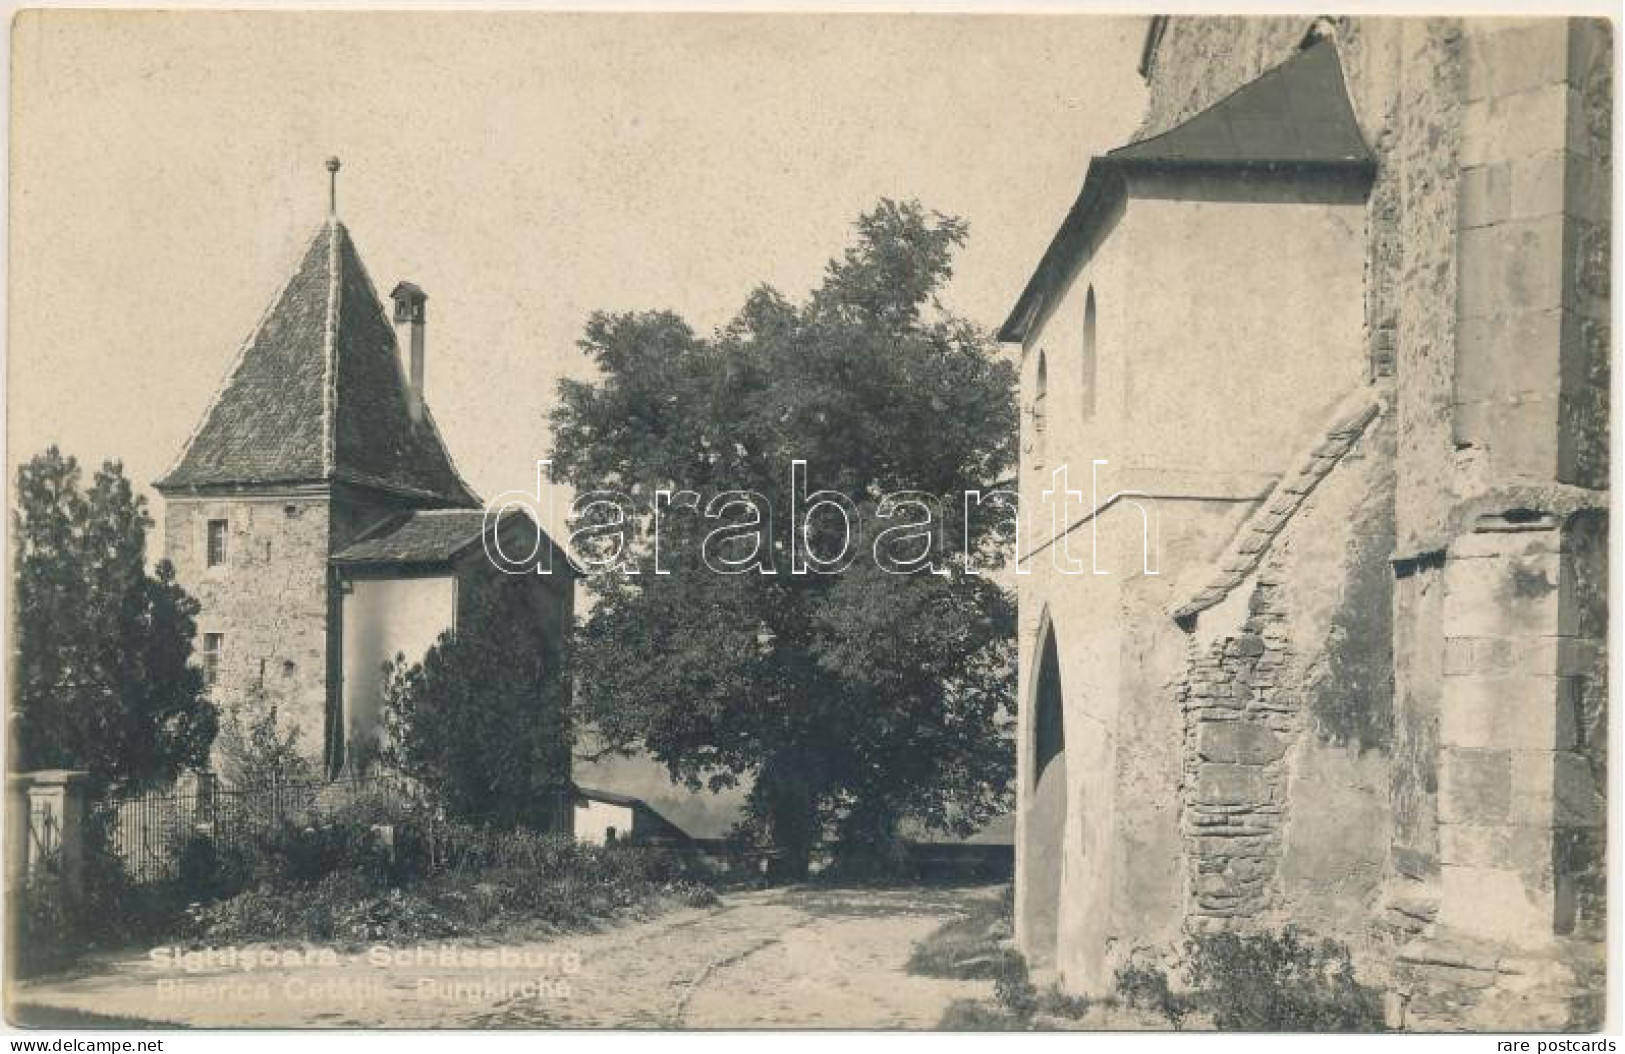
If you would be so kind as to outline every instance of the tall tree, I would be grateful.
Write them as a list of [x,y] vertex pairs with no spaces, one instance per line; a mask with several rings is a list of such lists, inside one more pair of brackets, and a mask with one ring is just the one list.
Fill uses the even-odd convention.
[[[799,305],[766,286],[753,292],[729,326],[706,338],[670,312],[593,315],[580,345],[601,372],[596,383],[563,382],[554,418],[554,475],[585,493],[614,490],[626,500],[581,507],[574,540],[590,563],[620,551],[626,573],[590,575],[595,604],[577,642],[581,713],[612,748],[644,748],[692,787],[751,781],[750,816],[778,848],[788,875],[804,875],[812,842],[833,832],[851,859],[883,853],[903,820],[964,833],[1006,806],[1012,772],[1013,603],[1000,586],[964,569],[967,554],[985,569],[1008,539],[1007,516],[963,517],[965,491],[991,488],[1013,463],[1016,424],[1014,371],[977,327],[946,312],[937,300],[967,230],[960,220],[887,199],[858,221],[856,243],[827,267],[821,286]],[[922,506],[880,508],[885,495],[906,490],[938,501],[926,538],[883,529],[923,520]],[[813,557],[829,559],[847,539],[856,558],[838,574],[790,573],[802,537]],[[828,488],[851,498],[844,516],[828,505],[804,517],[808,492]],[[935,546],[932,571],[897,572],[928,543]],[[730,490],[755,495],[727,506],[708,504]],[[806,462],[804,481],[791,478],[796,460]],[[718,573],[730,559],[746,573]]]
[[186,768],[204,765],[217,728],[217,711],[205,697],[202,672],[190,663],[198,604],[175,581],[173,567],[162,560],[150,574],[145,565],[146,535],[152,524],[144,499],[134,494],[118,462],[105,463],[85,490],[77,462],[53,446],[18,469],[13,525],[15,572],[15,707],[12,726],[16,764],[25,769],[61,767],[87,769],[99,789],[127,789],[165,782]]

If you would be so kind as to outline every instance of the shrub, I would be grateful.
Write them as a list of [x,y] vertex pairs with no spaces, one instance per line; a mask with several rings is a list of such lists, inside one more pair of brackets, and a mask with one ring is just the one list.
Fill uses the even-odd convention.
[[1130,962],[1118,968],[1115,975],[1115,986],[1118,998],[1126,1006],[1155,1013],[1165,1016],[1175,1029],[1179,1029],[1190,1008],[1186,1000],[1173,992],[1166,971],[1154,965]]
[[1189,942],[1189,978],[1199,1004],[1212,1013],[1214,1025],[1221,1030],[1346,1032],[1382,1030],[1383,1017],[1377,992],[1359,983],[1346,946],[1331,940],[1314,941],[1289,928],[1278,934],[1241,935],[1232,933],[1207,934]]
[[505,578],[469,592],[462,602],[457,632],[443,634],[416,665],[399,655],[385,667],[384,699],[386,742],[382,760],[421,782],[454,817],[491,819],[504,829],[545,821],[569,780],[571,733],[567,704],[569,685],[562,652],[538,636],[532,584]]
[[995,998],[998,1004],[1012,1014],[1022,1018],[1030,1018],[1038,1006],[1038,991],[1031,981],[1025,959],[1018,955],[995,978]]
[[296,724],[283,725],[279,720],[276,705],[265,699],[263,689],[254,689],[242,704],[228,708],[220,725],[217,748],[223,780],[228,787],[248,789],[274,784],[295,785],[313,782],[316,774],[301,742],[301,728]]
[[360,807],[338,822],[284,826],[252,850],[241,885],[224,900],[195,908],[191,918],[201,934],[209,939],[407,940],[481,934],[516,924],[536,924],[552,930],[576,929],[666,903],[705,906],[716,902],[704,876],[671,851],[638,845],[585,846],[566,836],[518,829],[500,830],[397,814],[395,860],[378,844],[370,821],[380,814]]

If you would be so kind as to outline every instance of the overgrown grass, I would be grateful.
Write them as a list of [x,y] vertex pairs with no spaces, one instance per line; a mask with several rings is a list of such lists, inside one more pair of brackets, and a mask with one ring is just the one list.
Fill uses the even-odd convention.
[[906,967],[909,973],[926,976],[967,979],[996,978],[1009,971],[1020,956],[1010,945],[1012,935],[1013,891],[1007,887],[999,899],[978,902],[970,913],[951,920],[914,946]]
[[938,1027],[962,1031],[1033,1029],[1044,1017],[1080,1018],[1090,1009],[1090,1001],[1066,995],[1052,986],[1040,989],[1032,983],[1024,957],[1013,947],[1013,890],[1007,887],[999,899],[979,902],[970,913],[951,920],[914,946],[907,967],[909,972],[927,976],[966,979],[990,979],[994,981],[994,1000],[957,1000],[949,1005]]

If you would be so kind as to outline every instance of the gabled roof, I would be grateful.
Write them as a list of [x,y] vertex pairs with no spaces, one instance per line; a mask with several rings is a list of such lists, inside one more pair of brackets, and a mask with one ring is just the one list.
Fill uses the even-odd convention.
[[1129,179],[1137,173],[1191,171],[1215,175],[1290,177],[1301,174],[1347,176],[1369,185],[1376,161],[1366,146],[1348,98],[1334,41],[1319,39],[1278,66],[1170,130],[1090,159],[1080,193],[998,334],[1003,342],[1023,342],[1077,263],[1100,234],[1113,208],[1129,191]]
[[[483,509],[446,508],[415,510],[390,517],[371,528],[330,558],[333,564],[358,565],[426,566],[446,564],[481,546],[487,529],[486,513]],[[516,531],[508,546],[528,551],[539,528],[527,513],[510,511],[502,515],[501,526],[504,533],[523,523],[525,539]],[[580,570],[543,530],[542,543],[553,548],[555,564],[564,574],[580,575]]]
[[165,493],[192,489],[318,483],[350,483],[433,505],[478,506],[479,500],[460,477],[429,414],[413,423],[393,330],[345,226],[332,217],[315,234],[294,273],[246,341],[226,379],[175,464],[156,485]]

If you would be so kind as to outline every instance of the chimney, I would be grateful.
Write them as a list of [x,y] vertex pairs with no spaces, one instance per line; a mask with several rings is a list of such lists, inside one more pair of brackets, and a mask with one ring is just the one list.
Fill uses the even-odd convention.
[[422,421],[424,400],[425,312],[426,296],[420,288],[410,282],[401,281],[391,293],[394,304],[394,323],[398,349],[402,359],[403,372],[408,382],[407,393],[408,409],[411,420],[415,423]]

